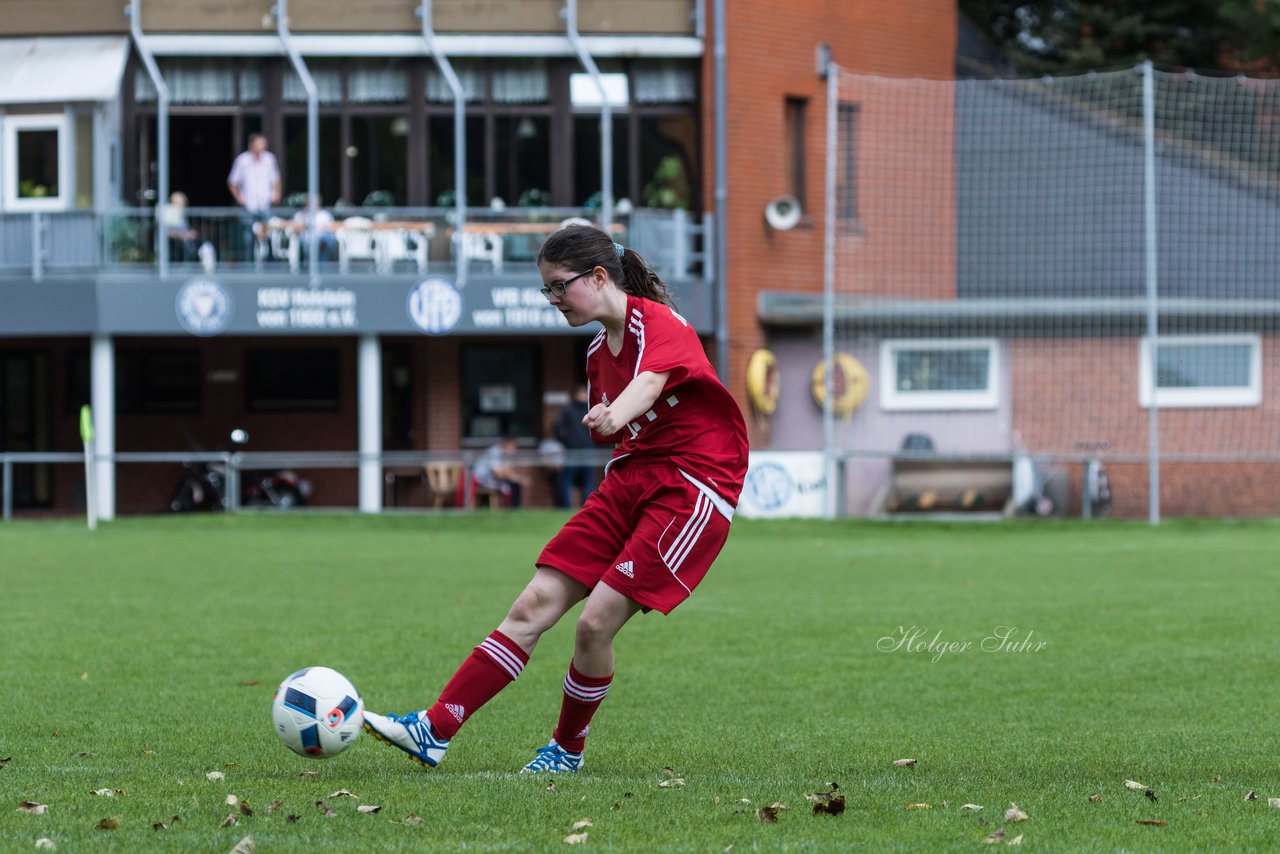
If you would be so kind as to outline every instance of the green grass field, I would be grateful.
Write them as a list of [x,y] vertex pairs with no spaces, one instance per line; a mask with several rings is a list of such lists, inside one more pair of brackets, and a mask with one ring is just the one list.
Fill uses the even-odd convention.
[[[521,679],[467,724],[440,768],[430,772],[366,736],[340,757],[318,762],[290,754],[272,733],[268,709],[276,682],[300,666],[325,663],[352,678],[372,710],[401,712],[427,705],[464,655],[495,626],[529,575],[531,559],[563,518],[548,512],[455,517],[259,516],[124,519],[91,534],[72,521],[0,523],[0,851],[27,850],[45,836],[65,851],[226,851],[251,834],[259,852],[412,850],[551,851],[563,849],[576,821],[591,819],[585,849],[696,851],[970,851],[1000,827],[1026,851],[1280,850],[1280,769],[1275,728],[1280,526],[1272,523],[1050,523],[975,525],[737,522],[726,551],[702,588],[670,617],[640,616],[619,637],[617,679],[593,726],[585,771],[553,781],[514,773],[552,732],[572,640],[571,620],[546,635]],[[834,781],[848,800],[842,815],[815,815],[805,799]],[[230,793],[249,802],[254,813],[225,828]],[[333,798],[328,818],[314,802],[342,788],[359,798]],[[776,823],[763,823],[756,809],[785,803]],[[42,816],[16,810],[22,800],[49,805]],[[1001,627],[1016,627],[1002,651],[991,651]],[[1029,817],[1005,826],[1010,802]],[[1125,786],[1126,778],[1149,786],[1156,800]]]

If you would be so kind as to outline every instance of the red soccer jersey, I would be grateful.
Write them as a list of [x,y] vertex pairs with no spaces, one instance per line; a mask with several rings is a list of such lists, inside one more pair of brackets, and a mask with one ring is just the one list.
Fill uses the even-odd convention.
[[745,423],[737,404],[710,365],[697,334],[683,317],[665,304],[628,295],[626,328],[620,352],[615,356],[608,347],[605,329],[599,332],[588,349],[587,372],[590,405],[614,402],[639,372],[670,373],[663,390],[651,408],[613,437],[603,437],[593,431],[592,438],[598,443],[618,443],[610,467],[625,457],[670,459],[682,471],[706,485],[736,507],[747,468],[748,446]]

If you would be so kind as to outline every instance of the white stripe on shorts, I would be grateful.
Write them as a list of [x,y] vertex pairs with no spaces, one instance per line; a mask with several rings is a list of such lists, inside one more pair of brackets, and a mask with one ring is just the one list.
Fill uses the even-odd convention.
[[673,573],[677,572],[680,566],[698,540],[709,521],[714,508],[705,496],[700,493],[692,513],[679,535],[662,557],[663,561]]

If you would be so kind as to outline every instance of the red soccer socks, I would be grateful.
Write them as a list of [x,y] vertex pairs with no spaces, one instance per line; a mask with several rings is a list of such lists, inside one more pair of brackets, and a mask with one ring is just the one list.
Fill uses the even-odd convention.
[[564,693],[559,721],[554,736],[555,741],[569,753],[582,753],[591,719],[605,696],[612,681],[613,673],[606,676],[588,676],[579,672],[571,661],[564,683]]
[[443,739],[451,739],[469,717],[519,676],[528,659],[528,654],[509,638],[495,630],[468,656],[444,688],[435,704],[426,713],[435,732]]

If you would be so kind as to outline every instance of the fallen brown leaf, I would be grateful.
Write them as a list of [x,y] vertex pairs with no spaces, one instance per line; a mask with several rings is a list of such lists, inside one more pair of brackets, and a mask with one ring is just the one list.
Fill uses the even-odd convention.
[[237,825],[240,817],[235,813],[229,813],[220,824],[220,828],[224,828]]
[[568,844],[580,844],[586,842],[588,838],[588,834],[585,832],[581,833],[568,835],[564,838],[564,842]]
[[961,806],[961,810],[977,811],[982,810],[983,806],[972,803],[966,803]]
[[279,799],[272,801],[268,808],[268,814],[274,813],[276,811],[283,805],[283,801]]
[[375,805],[361,805],[357,807],[357,813],[368,814],[372,814],[380,811],[382,807]]
[[25,812],[36,815],[43,815],[48,809],[48,805],[31,801],[24,800],[18,803],[17,811]]
[[558,787],[552,782],[548,782],[547,786],[545,791],[553,793],[558,793],[559,791]]
[[1010,808],[1004,813],[1004,820],[1008,823],[1014,823],[1028,820],[1028,815],[1017,806],[1016,803],[1010,803]]
[[572,831],[578,831],[584,828],[593,826],[592,820],[588,818],[584,818],[574,823],[571,828]]
[[415,814],[411,814],[407,816],[399,823],[411,826],[419,826],[423,823],[423,819]]
[[1144,784],[1133,780],[1127,779],[1123,782],[1126,788],[1136,790],[1142,790],[1148,787]]
[[34,847],[37,849],[56,849],[56,844],[51,838],[41,838],[36,840]]
[[220,771],[211,771],[206,773],[206,779],[213,781],[225,780],[225,774]]
[[247,817],[252,817],[254,813],[252,809],[249,801],[247,799],[240,801],[239,808],[241,814]]
[[243,681],[239,683],[241,686],[248,687],[256,686],[261,684],[261,680],[251,680]]
[[1268,798],[1268,806],[1274,808],[1280,808],[1280,798]]
[[252,836],[246,836],[237,843],[228,854],[254,854],[256,847],[256,843]]
[[96,755],[96,753],[89,751],[80,751],[72,755],[76,758],[85,758],[92,757]]
[[1256,791],[1250,790],[1244,797],[1244,801],[1253,801],[1257,800],[1257,796]]
[[675,776],[675,772],[674,768],[670,766],[667,766],[662,769],[662,773],[667,777],[671,777]]
[[149,748],[145,748],[140,751],[140,755],[149,756],[153,756],[157,755],[157,752]]
[[835,795],[826,800],[814,803],[812,807],[812,811],[814,815],[822,814],[835,815],[839,815],[845,811],[846,804],[844,795]]
[[682,787],[686,784],[684,778],[675,777],[660,781],[658,785],[662,788],[677,788]]
[[301,816],[294,814],[290,814],[285,819],[286,823],[292,824],[298,822]]
[[1147,799],[1153,802],[1157,802],[1158,801],[1157,797],[1155,793],[1151,788],[1144,789],[1144,794]]
[[332,810],[328,803],[324,799],[315,800],[315,805],[319,808],[326,817],[331,817],[336,816],[336,812]]
[[904,758],[902,759],[894,760],[893,765],[897,767],[909,767],[918,764],[918,760],[913,758]]
[[5,757],[0,759],[0,769],[2,769],[8,764],[12,761],[12,757]]
[[1162,827],[1166,826],[1166,822],[1162,820],[1136,820],[1135,823],[1140,825]]
[[1094,793],[1090,794],[1088,799],[1090,803],[1101,803],[1103,799],[1102,794]]
[[158,832],[159,831],[168,830],[168,825],[163,822],[155,822],[152,826],[153,830]]
[[237,796],[233,794],[228,794],[224,801],[225,805],[232,806],[236,806],[239,804],[239,800]]
[[299,773],[299,777],[304,778],[314,778],[319,776],[320,772],[317,770],[305,770]]
[[101,819],[97,826],[101,830],[117,830],[120,826],[120,816],[117,816]]
[[1005,844],[1009,845],[1021,845],[1023,838],[1023,834],[1019,834]]
[[775,804],[767,807],[760,807],[756,810],[756,814],[759,821],[763,823],[776,823],[778,819],[779,809]]
[[358,798],[351,792],[344,788],[336,791],[325,797],[328,798],[334,798],[343,797]]
[[983,843],[990,844],[998,844],[1003,841],[1005,834],[1005,829],[1002,827],[992,833],[982,840]]
[[93,794],[106,797],[126,797],[126,792],[122,789],[101,788],[93,791]]
[[614,802],[610,809],[613,811],[617,811],[621,809],[621,802]]

